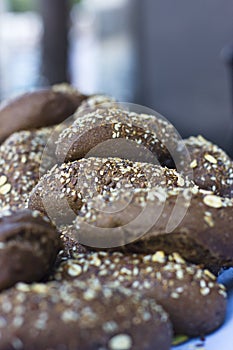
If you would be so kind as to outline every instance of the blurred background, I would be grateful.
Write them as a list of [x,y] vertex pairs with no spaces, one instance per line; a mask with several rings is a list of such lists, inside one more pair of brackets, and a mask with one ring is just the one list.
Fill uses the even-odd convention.
[[231,65],[233,58],[231,46],[233,42],[233,0],[199,0],[193,1],[179,0],[25,0],[0,0],[0,100],[11,97],[27,90],[65,81],[69,81],[84,93],[104,93],[115,96],[118,100],[141,104],[156,110],[173,123],[182,136],[201,134],[220,145],[233,156],[233,118],[232,103],[233,91],[232,87],[233,73]]

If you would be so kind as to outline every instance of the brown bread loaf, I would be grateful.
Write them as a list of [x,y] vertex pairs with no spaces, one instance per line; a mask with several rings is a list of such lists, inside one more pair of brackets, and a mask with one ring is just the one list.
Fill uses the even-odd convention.
[[175,168],[173,156],[169,153],[177,146],[178,140],[173,127],[168,122],[153,115],[139,114],[113,107],[111,108],[100,108],[88,114],[78,117],[73,124],[61,132],[57,142],[57,157],[60,162],[76,160],[86,156],[116,157],[124,158],[136,161],[147,161],[152,163]]
[[82,281],[94,281],[98,280],[101,285],[107,285],[124,287],[131,291],[134,290],[145,296],[152,298],[162,305],[169,315],[172,322],[175,333],[191,336],[198,336],[207,334],[220,326],[224,320],[226,308],[226,293],[224,287],[218,284],[215,276],[211,274],[208,270],[203,270],[198,266],[190,264],[184,261],[178,253],[174,253],[167,255],[162,251],[158,251],[153,254],[137,254],[114,252],[106,252],[101,251],[97,252],[74,253],[74,258],[63,262],[55,272],[54,278],[58,280],[74,282],[78,283]]
[[191,183],[185,180],[181,175],[174,170],[147,163],[134,162],[117,158],[83,158],[81,160],[54,166],[49,172],[42,177],[30,195],[29,208],[45,212],[60,224],[71,223],[82,206],[84,201],[99,193],[107,197],[110,192],[117,192],[121,188],[131,188],[129,187],[141,188],[157,186],[166,187],[185,186]]
[[54,226],[49,222],[48,218],[41,216],[40,212],[26,210],[16,211],[17,212],[7,211],[0,212],[0,264],[1,268],[0,273],[0,290],[11,287],[12,286],[19,281],[24,282],[40,281],[51,272],[58,253],[61,248],[61,244],[59,235]]
[[[51,132],[51,128],[43,128],[38,130],[26,131],[21,131],[13,134],[5,140],[5,141],[0,147],[0,210],[25,208],[30,193],[39,180],[40,172],[44,170],[41,167],[41,160],[44,149]],[[51,162],[50,161],[49,157],[47,157],[47,163]]]
[[67,84],[54,85],[53,87],[26,93],[7,102],[0,105],[0,143],[14,132],[18,131],[50,126],[61,122],[74,113],[77,108],[87,96],[83,95]]
[[82,349],[89,350],[149,350],[153,349],[170,350],[172,331],[168,316],[161,306],[157,305],[153,299],[142,297],[134,292],[120,288],[102,287],[97,281],[83,282],[79,281],[63,282],[51,282],[47,284],[35,284],[29,285],[22,283],[0,295],[0,326],[2,335],[0,339],[0,349],[5,350],[9,349],[38,350],[52,349],[57,350],[63,349],[72,350]]
[[216,196],[211,192],[200,190],[196,188],[185,189],[177,187],[169,190],[165,188],[154,189],[131,189],[127,191],[111,192],[107,201],[100,195],[86,201],[76,219],[76,239],[84,244],[100,248],[107,248],[119,246],[125,245],[123,249],[134,252],[152,253],[157,250],[164,250],[168,253],[178,252],[189,261],[203,265],[216,271],[223,266],[232,266],[233,262],[233,203],[231,199]]

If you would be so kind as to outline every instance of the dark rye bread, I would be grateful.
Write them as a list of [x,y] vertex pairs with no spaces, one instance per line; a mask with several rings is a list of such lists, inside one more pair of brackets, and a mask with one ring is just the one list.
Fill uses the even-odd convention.
[[7,211],[0,212],[0,290],[11,287],[16,283],[20,281],[27,282],[39,281],[51,272],[58,253],[62,246],[60,240],[59,235],[54,226],[49,222],[48,218],[44,217],[37,211],[22,210],[17,212]]
[[60,165],[56,165],[42,177],[30,195],[29,204],[29,208],[38,210],[47,214],[59,224],[71,223],[82,206],[86,199],[90,198],[99,193],[108,198],[109,193],[114,191],[118,192],[119,188],[151,188],[157,186],[172,188],[176,186],[182,186],[189,185],[189,181],[186,182],[183,177],[174,170],[147,163],[139,163],[117,158],[85,158],[78,161],[71,162]]
[[[233,262],[233,203],[231,199],[219,197],[212,193],[195,188],[185,189],[177,187],[169,190],[165,188],[153,189],[133,189],[126,191],[112,192],[107,200],[102,196],[93,197],[84,204],[75,220],[76,226],[76,238],[80,243],[96,247],[109,248],[112,241],[114,247],[126,244],[122,249],[134,252],[146,252],[151,253],[157,250],[164,250],[168,253],[175,251],[179,252],[185,259],[194,263],[201,264],[212,269],[218,269],[222,266],[232,266]],[[180,221],[176,221],[180,215]],[[123,208],[121,211],[116,208]]]
[[113,104],[115,100],[111,97],[104,95],[93,95],[83,100],[80,105],[77,109],[74,114],[71,115],[61,123],[55,126],[54,127],[52,135],[51,133],[51,138],[48,140],[49,142],[47,146],[48,147],[46,151],[52,153],[54,158],[54,164],[57,163],[56,154],[56,143],[58,139],[61,132],[65,129],[72,125],[75,120],[79,118],[83,115],[90,112],[90,111],[95,110],[99,106],[103,104],[104,105],[109,104],[113,105]]
[[167,315],[161,306],[157,305],[153,299],[142,297],[132,291],[121,288],[115,289],[101,286],[97,281],[76,281],[69,282],[51,282],[47,284],[37,284],[29,285],[22,283],[0,295],[0,328],[1,332],[0,345],[1,350],[43,350],[47,349],[60,350],[150,350],[154,349],[170,350],[172,334],[171,325]]
[[[111,103],[111,105],[113,104],[115,100],[111,97],[103,95],[93,95],[82,101],[80,105],[75,112],[75,113],[70,116],[61,123],[53,127],[52,132],[49,139],[48,140],[44,154],[47,155],[52,155],[52,156],[54,160],[54,166],[57,162],[56,155],[56,143],[58,139],[61,132],[68,127],[73,124],[74,121],[79,118],[84,114],[96,109],[99,106],[103,104],[105,105]],[[47,170],[49,170],[48,166],[47,168],[46,166]]]
[[47,141],[51,132],[51,128],[43,128],[38,130],[26,131],[22,131],[12,134],[0,147],[0,210],[25,208],[29,194],[39,180],[39,173],[43,151]]
[[57,142],[57,157],[60,162],[76,160],[81,158],[88,154],[88,156],[115,157],[119,157],[137,161],[146,161],[157,164],[174,168],[175,165],[170,151],[177,148],[177,136],[174,132],[173,126],[166,121],[153,115],[139,114],[118,108],[100,108],[92,112],[79,117],[75,120],[73,124],[61,132]]
[[202,336],[214,330],[220,326],[224,320],[226,309],[226,294],[224,286],[218,284],[214,275],[207,270],[203,270],[198,266],[186,263],[177,252],[167,256],[162,250],[150,255],[113,252],[101,252],[89,252],[82,254],[78,253],[74,254],[74,258],[63,262],[56,271],[54,277],[58,281],[62,281],[66,280],[72,283],[86,281],[95,283],[96,279],[101,285],[109,285],[117,287],[124,287],[131,291],[136,291],[144,296],[152,298],[161,305],[168,313],[172,322],[175,333],[191,336]]
[[60,123],[72,114],[73,114],[82,101],[87,97],[79,92],[68,84],[53,85],[53,87],[26,93],[18,97],[1,104],[0,109],[0,143],[4,141],[8,136],[17,131],[50,126]]
[[199,135],[200,136],[195,137],[191,137],[183,141],[190,154],[191,161],[190,166],[193,170],[193,180],[200,188],[213,191],[215,194],[233,198],[233,162],[227,154],[221,149],[216,145],[206,140],[206,139]]

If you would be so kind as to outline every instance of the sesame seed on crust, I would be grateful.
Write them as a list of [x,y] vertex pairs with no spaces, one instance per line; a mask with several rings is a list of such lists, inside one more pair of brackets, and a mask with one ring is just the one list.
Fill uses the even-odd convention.
[[[171,325],[166,312],[152,298],[140,296],[137,292],[122,288],[111,288],[107,286],[101,286],[98,280],[91,281],[51,282],[46,284],[40,283],[29,285],[22,283],[0,295],[0,330],[2,335],[0,339],[0,347],[13,347],[12,343],[16,344],[16,338],[19,349],[29,350],[33,349],[38,350],[44,349],[45,345],[49,349],[59,349],[64,348],[72,350],[79,349],[95,349],[93,348],[112,350],[119,349],[120,344],[124,345],[126,350],[141,350],[148,346],[164,350],[170,350],[172,335]],[[141,337],[142,331],[145,336]]]
[[100,251],[94,252],[76,253],[73,258],[62,262],[55,272],[53,278],[76,282],[89,281],[97,281],[102,285],[125,288],[139,292],[143,295],[151,297],[156,301],[163,306],[170,316],[176,333],[194,336],[207,333],[218,327],[223,322],[225,313],[226,303],[226,292],[223,296],[222,286],[219,286],[214,275],[207,270],[202,270],[201,267],[187,263],[178,253],[167,254],[162,251],[158,251],[153,254],[143,254]]
[[174,170],[147,163],[133,162],[128,160],[117,158],[97,158],[92,157],[88,158],[84,158],[80,160],[56,165],[42,177],[31,193],[28,206],[32,209],[36,209],[47,213],[52,219],[60,224],[71,223],[79,211],[86,200],[100,194],[106,197],[112,192],[117,192],[121,189],[138,188],[151,188],[155,186],[172,188],[178,186],[187,186],[191,185],[190,181],[184,178]]
[[[106,153],[102,156],[122,157],[121,152],[121,146],[122,140],[134,141],[136,151],[125,155],[125,158],[133,160],[139,160],[148,158],[150,162],[157,163],[175,168],[174,162],[170,153],[171,149],[177,148],[177,136],[174,132],[172,125],[166,121],[153,115],[139,114],[114,107],[110,108],[98,108],[92,112],[79,117],[73,124],[62,131],[59,136],[57,143],[57,156],[60,162],[76,160],[81,158],[90,152],[92,156],[98,156],[99,148],[95,149],[99,144],[101,151]],[[114,142],[105,144],[106,141],[118,139],[116,143]],[[124,142],[124,149],[128,147]]]
[[51,130],[50,128],[41,129],[32,131],[22,131],[12,134],[0,147],[0,210],[9,209],[18,209],[26,207],[29,194],[39,180],[39,172],[42,154]]
[[204,137],[200,136],[194,137],[190,137],[184,141],[185,144],[189,152],[191,158],[191,162],[190,166],[193,170],[194,182],[201,188],[207,190],[213,191],[214,194],[218,195],[233,198],[233,162],[229,156],[218,146],[208,141]]
[[[131,188],[109,193],[107,198],[100,194],[86,200],[75,219],[73,233],[73,238],[87,246],[98,248],[113,248],[133,252],[146,252],[151,253],[157,250],[164,250],[168,253],[175,251],[179,252],[182,256],[192,263],[201,264],[216,272],[223,266],[232,266],[233,246],[233,204],[231,199],[217,196],[207,191],[200,190],[196,187],[190,188],[175,187],[171,189],[154,187],[137,189]],[[173,214],[174,209],[180,216],[180,221],[176,221],[178,216]],[[170,232],[167,228],[168,223],[173,225]]]

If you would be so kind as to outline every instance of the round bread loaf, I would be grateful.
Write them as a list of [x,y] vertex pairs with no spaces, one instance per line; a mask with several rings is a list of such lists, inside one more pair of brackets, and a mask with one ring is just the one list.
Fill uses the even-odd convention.
[[190,166],[193,170],[193,180],[199,187],[203,189],[212,191],[216,194],[222,196],[233,198],[233,162],[227,154],[221,149],[217,146],[208,141],[201,136],[196,137],[191,137],[183,141],[184,142],[190,154],[191,161]]
[[[41,161],[42,154],[48,138],[51,132],[51,128],[44,128],[39,130],[27,131],[22,131],[12,134],[0,147],[0,210],[25,208],[29,194],[39,180],[39,176]],[[47,167],[50,159],[46,159],[46,163]]]
[[163,251],[158,251],[152,255],[123,253],[117,252],[101,252],[89,252],[84,254],[76,253],[74,259],[70,259],[62,263],[56,271],[54,278],[62,281],[66,280],[75,282],[98,280],[101,285],[105,285],[118,286],[137,291],[143,295],[155,299],[168,313],[172,322],[175,333],[191,336],[198,336],[206,334],[214,330],[220,326],[224,320],[226,309],[226,294],[224,286],[218,284],[214,275],[207,270],[203,270],[198,266],[186,263],[177,252],[167,256]]
[[80,104],[87,96],[81,94],[76,90],[67,84],[59,84],[61,85],[56,85],[51,88],[44,89],[26,93],[5,103],[0,106],[0,143],[12,133],[17,131],[30,129],[49,126],[57,124],[61,122],[74,113],[77,108]]
[[151,188],[154,186],[169,187],[190,185],[189,181],[185,182],[184,178],[174,170],[147,163],[141,163],[124,160],[117,158],[85,158],[78,161],[71,162],[60,165],[56,165],[42,177],[30,195],[29,208],[38,210],[48,214],[54,221],[62,224],[67,223],[71,223],[87,198],[91,198],[96,194],[101,193],[106,198],[110,192],[117,192],[121,188]]
[[88,154],[88,156],[115,157],[119,157],[136,161],[147,161],[152,163],[175,168],[174,161],[170,151],[177,149],[177,136],[174,132],[173,126],[163,119],[153,115],[139,114],[116,108],[99,108],[93,112],[81,116],[75,120],[73,124],[60,133],[57,143],[57,157],[60,162],[76,160],[81,158]]
[[[111,192],[107,200],[100,195],[86,201],[76,218],[76,238],[80,243],[100,248],[114,247],[126,244],[124,249],[135,252],[146,252],[151,253],[157,250],[164,250],[168,253],[175,251],[179,252],[185,259],[194,263],[201,264],[211,269],[218,269],[222,266],[232,266],[233,262],[233,203],[231,199],[216,196],[211,192],[200,190],[196,188],[185,189],[176,187],[170,190],[165,188],[153,189],[132,189],[125,191]],[[123,208],[121,211],[116,208]],[[176,221],[179,216],[180,221]]]
[[54,265],[57,254],[61,247],[59,235],[54,226],[52,226],[47,217],[42,217],[39,212],[26,210],[16,211],[18,212],[6,211],[0,212],[0,264],[1,268],[0,273],[0,290],[11,287],[16,283],[20,281],[28,282],[39,281],[49,273]]
[[61,349],[72,350],[82,349],[89,350],[149,350],[153,349],[170,350],[172,331],[168,316],[162,308],[149,298],[141,297],[136,293],[122,288],[114,289],[102,287],[97,280],[92,283],[88,281],[84,282],[79,281],[65,282],[51,282],[47,284],[37,284],[29,285],[22,283],[0,295],[1,332],[0,349],[42,350],[47,349],[59,350]]
[[[81,116],[92,111],[93,111],[102,105],[107,105],[111,104],[112,105],[115,101],[115,99],[109,96],[105,95],[92,95],[89,97],[85,97],[80,104],[80,106],[76,109],[75,113],[70,115],[69,118],[66,119],[59,124],[55,126],[53,131],[52,138],[49,143],[49,147],[53,148],[53,154],[56,159],[54,145],[56,142],[61,132],[68,127],[77,119]],[[62,86],[64,85],[63,83]],[[59,84],[58,87],[60,86]]]

